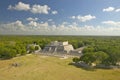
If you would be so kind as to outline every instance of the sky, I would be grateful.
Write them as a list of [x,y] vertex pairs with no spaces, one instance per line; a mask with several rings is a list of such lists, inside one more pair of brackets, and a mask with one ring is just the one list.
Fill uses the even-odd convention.
[[120,0],[2,0],[0,3],[0,34],[3,35],[106,35],[110,35],[120,36]]

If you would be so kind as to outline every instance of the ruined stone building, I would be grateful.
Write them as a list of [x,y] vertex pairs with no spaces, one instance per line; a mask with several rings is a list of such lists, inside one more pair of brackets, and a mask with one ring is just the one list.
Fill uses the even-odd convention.
[[35,44],[28,44],[27,47],[27,53],[31,53],[32,52],[36,53],[41,51],[41,47],[38,45],[34,43]]
[[70,55],[81,56],[83,55],[82,52],[85,47],[82,47],[75,49],[70,52]]
[[44,52],[48,53],[46,52],[51,53],[56,53],[54,52],[59,53],[68,53],[73,50],[74,50],[73,46],[70,44],[68,44],[68,41],[62,42],[61,42],[56,41],[52,42],[46,46],[43,50],[43,52]]

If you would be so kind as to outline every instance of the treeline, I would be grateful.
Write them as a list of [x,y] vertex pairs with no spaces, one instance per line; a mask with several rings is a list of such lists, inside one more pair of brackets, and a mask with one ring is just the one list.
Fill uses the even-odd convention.
[[[114,55],[118,57],[120,57],[119,55],[120,53],[120,37],[99,37],[95,36],[97,37],[83,36],[2,36],[1,34],[0,39],[0,58],[2,59],[6,59],[11,58],[13,57],[27,54],[26,52],[26,48],[28,44],[31,44],[35,42],[36,43],[39,45],[40,45],[41,49],[42,49],[48,44],[52,41],[69,41],[70,45],[71,43],[75,49],[83,46],[84,46],[88,47],[84,49],[83,53],[93,53],[101,51],[105,53],[110,56],[113,56],[109,59],[112,61],[112,59],[111,59]],[[112,65],[114,63],[113,61]]]
[[82,61],[89,65],[92,65],[93,63],[97,65],[103,65],[107,66],[112,65],[120,65],[120,37],[108,37],[104,38],[100,37],[102,38],[95,38],[85,49],[84,47],[83,54],[80,58],[74,58],[73,60],[74,62],[78,62]]
[[103,64],[106,65],[118,65],[118,62],[120,65],[120,45],[118,42],[117,45],[115,41],[114,43],[102,43],[98,45],[99,44],[89,46],[84,49],[83,52],[83,56],[81,56],[80,61],[84,61],[86,63],[90,65],[93,63],[95,63],[97,65]]
[[13,58],[13,57],[26,54],[26,45],[24,43],[20,42],[20,43],[13,41],[3,41],[1,42],[0,43],[0,58],[2,59],[6,59]]

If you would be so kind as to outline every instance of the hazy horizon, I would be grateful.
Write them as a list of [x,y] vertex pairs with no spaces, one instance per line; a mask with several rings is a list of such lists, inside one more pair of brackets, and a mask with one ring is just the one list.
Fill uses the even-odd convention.
[[120,1],[116,0],[112,1],[114,0],[51,0],[53,1],[45,0],[16,0],[8,1],[10,0],[5,0],[0,2],[0,14],[1,12],[0,19],[0,35],[65,35],[84,36],[120,36],[120,17],[119,19],[120,13]]

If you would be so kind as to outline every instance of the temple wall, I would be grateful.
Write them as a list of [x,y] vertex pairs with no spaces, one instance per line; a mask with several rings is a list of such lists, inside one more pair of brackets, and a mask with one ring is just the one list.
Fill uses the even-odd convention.
[[64,50],[67,51],[68,54],[71,50],[74,50],[72,45],[66,45],[65,47],[64,45]]
[[54,41],[55,42],[51,42],[51,44],[50,44],[44,48],[43,52],[51,52],[49,53],[58,52],[67,52],[68,53],[72,50],[74,50],[72,45],[68,44],[68,41],[64,42],[60,42]]
[[68,45],[68,41],[64,42],[59,42],[60,45]]

